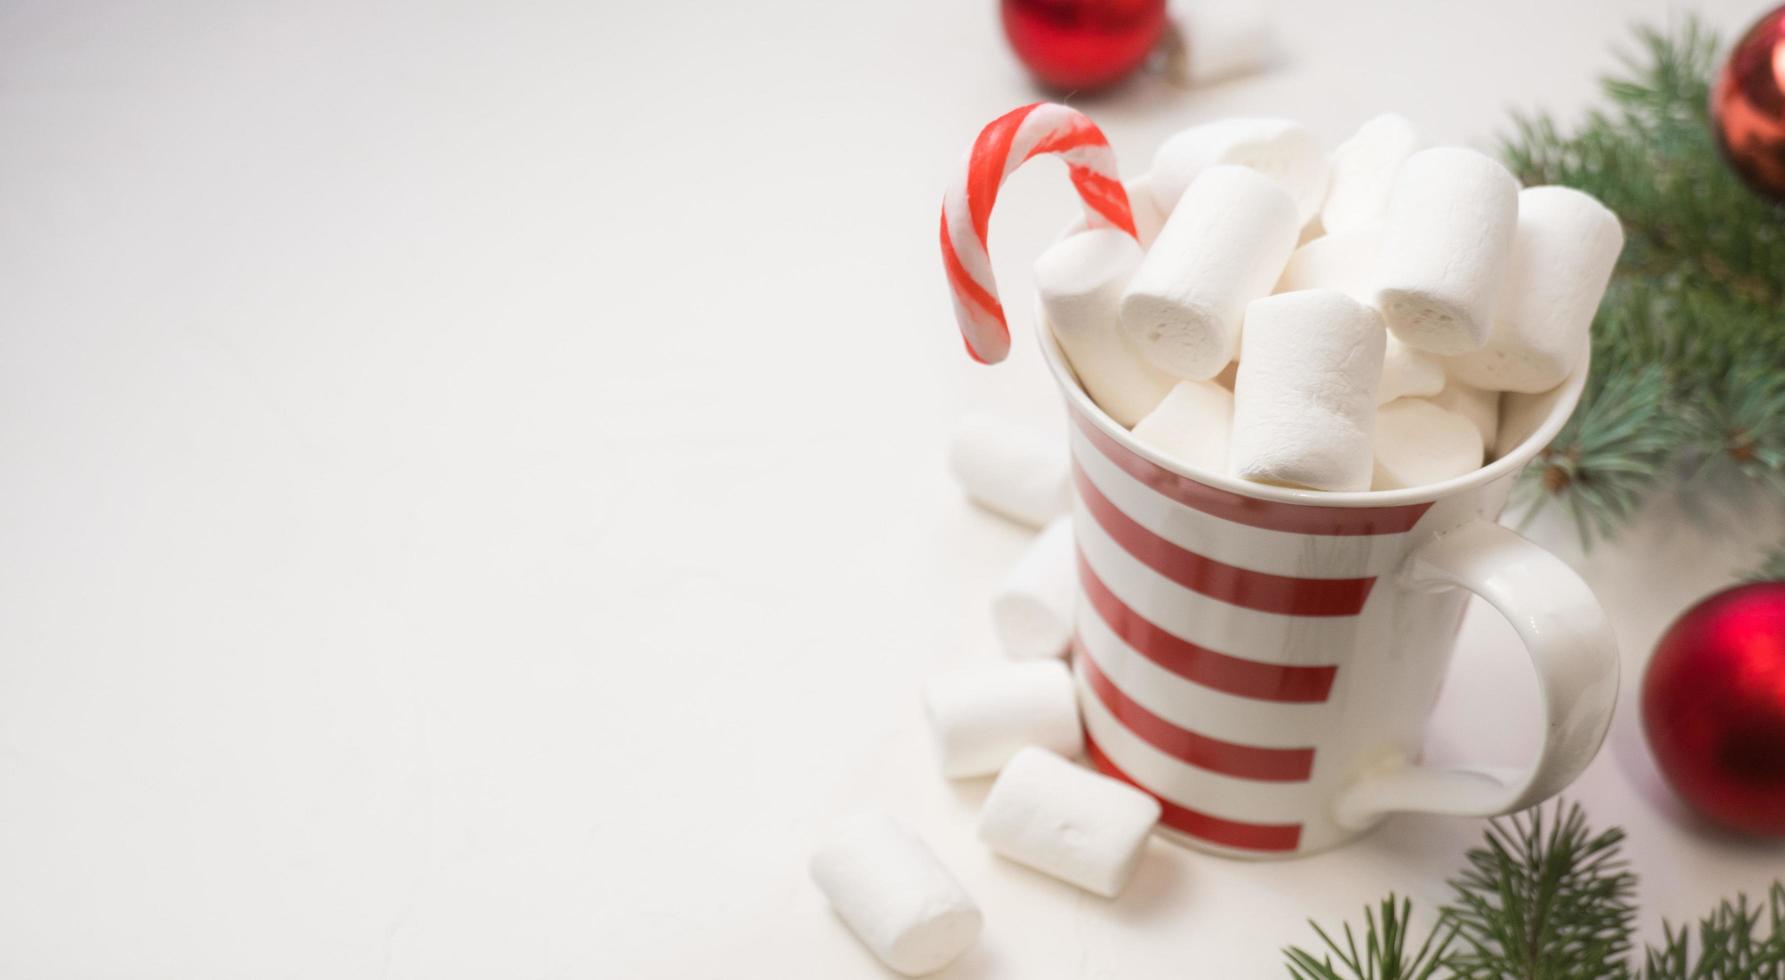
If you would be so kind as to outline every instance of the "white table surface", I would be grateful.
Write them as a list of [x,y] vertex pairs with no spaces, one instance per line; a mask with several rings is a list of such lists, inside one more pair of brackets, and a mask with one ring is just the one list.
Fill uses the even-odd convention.
[[[803,870],[813,836],[845,810],[880,805],[923,834],[984,905],[987,930],[951,978],[1279,976],[1278,947],[1394,888],[1434,903],[1479,823],[1406,817],[1350,849],[1290,864],[1234,864],[1158,843],[1126,894],[1105,902],[986,855],[972,835],[984,781],[948,784],[934,773],[915,692],[928,673],[995,654],[982,603],[1026,534],[961,502],[940,464],[947,430],[969,408],[1057,426],[1058,408],[1026,330],[1010,363],[978,369],[960,354],[933,242],[939,190],[980,123],[1035,96],[1004,51],[990,0],[697,4],[74,4],[43,0],[0,7],[0,949],[0,975],[23,977],[874,977],[882,973],[828,911]],[[1335,141],[1376,110],[1400,109],[1438,140],[1489,145],[1513,106],[1578,110],[1632,17],[1661,15],[1660,3],[1304,2],[1281,10],[1287,65],[1271,75],[1188,93],[1151,79],[1084,105],[1134,170],[1173,128],[1237,112],[1292,114]],[[1606,749],[1574,791],[1601,824],[1622,823],[1642,884],[1644,934],[1785,870],[1781,847],[1720,839],[1684,821],[1647,764],[1633,710],[1623,710]],[[1664,505],[1623,545],[1582,557],[1556,523],[1532,530],[1585,571],[1616,618],[1630,684],[1664,622],[1750,560],[1766,534],[1701,534]],[[1506,625],[1472,613],[1433,733],[1434,756],[1517,759],[1533,745],[1534,691]],[[997,265],[1007,296],[1026,295],[1029,262],[1073,206],[1058,171],[1040,164],[1013,181],[994,224]],[[1725,29],[1747,22],[1758,3],[1709,4]]]

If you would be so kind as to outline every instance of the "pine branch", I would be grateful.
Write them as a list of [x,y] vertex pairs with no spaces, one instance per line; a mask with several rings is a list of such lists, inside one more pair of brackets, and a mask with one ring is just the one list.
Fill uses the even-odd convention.
[[1631,902],[1637,878],[1621,858],[1622,830],[1591,831],[1579,806],[1557,802],[1546,819],[1542,807],[1490,822],[1482,846],[1467,851],[1465,870],[1451,882],[1456,896],[1417,950],[1410,950],[1411,903],[1390,893],[1376,909],[1366,908],[1361,940],[1346,923],[1342,942],[1311,921],[1325,948],[1319,956],[1295,946],[1284,950],[1290,977],[1300,980],[1785,980],[1785,880],[1773,883],[1765,906],[1751,905],[1745,896],[1723,902],[1692,930],[1663,923],[1664,943],[1647,947],[1640,971],[1629,962],[1635,910]]
[[1541,809],[1490,822],[1483,845],[1466,853],[1467,868],[1451,883],[1456,895],[1444,913],[1458,925],[1461,945],[1448,961],[1458,977],[1557,980],[1561,978],[1621,978],[1629,975],[1622,962],[1632,943],[1635,877],[1621,857],[1622,830],[1591,833],[1581,808],[1558,803],[1547,822]]
[[1744,578],[1748,581],[1754,582],[1769,581],[1785,581],[1785,543],[1781,543],[1753,570]]
[[[1697,924],[1698,950],[1695,956],[1692,949],[1692,933],[1684,927],[1664,926],[1665,940],[1661,948],[1648,947],[1642,980],[1785,980],[1785,883],[1774,882],[1766,907],[1750,906],[1746,896],[1740,896],[1733,904],[1726,900]],[[1756,929],[1764,920],[1768,931],[1757,936]]]
[[1709,84],[1719,49],[1717,37],[1694,18],[1667,32],[1639,28],[1637,52],[1624,55],[1620,74],[1601,83],[1606,103],[1567,134],[1548,116],[1516,117],[1503,154],[1525,184],[1564,184],[1592,193],[1621,217],[1627,245],[1593,328],[1593,373],[1579,411],[1528,475],[1524,493],[1540,502],[1558,501],[1573,514],[1585,540],[1615,533],[1656,490],[1684,479],[1685,501],[1717,501],[1719,506],[1750,507],[1757,491],[1776,500],[1785,486],[1785,327],[1776,310],[1785,304],[1785,214],[1752,194],[1725,166],[1710,131]]
[[1318,958],[1300,947],[1290,947],[1284,950],[1290,975],[1297,980],[1429,980],[1439,975],[1446,952],[1456,933],[1456,926],[1440,921],[1416,950],[1409,951],[1411,903],[1391,893],[1379,903],[1379,913],[1366,906],[1361,949],[1349,923],[1343,926],[1344,944],[1340,944],[1320,926],[1309,920],[1328,951]]
[[1684,437],[1682,421],[1668,416],[1669,396],[1665,373],[1656,365],[1623,372],[1595,371],[1581,406],[1527,472],[1529,479],[1520,488],[1521,500],[1556,498],[1569,510],[1586,545],[1597,536],[1609,536],[1636,513],[1656,485],[1667,475]]

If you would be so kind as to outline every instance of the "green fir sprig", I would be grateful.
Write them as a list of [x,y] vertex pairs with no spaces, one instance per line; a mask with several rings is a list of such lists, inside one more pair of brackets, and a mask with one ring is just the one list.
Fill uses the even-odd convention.
[[1770,554],[1754,569],[1746,577],[1747,581],[1759,582],[1764,581],[1785,581],[1785,545],[1782,545]]
[[1339,943],[1315,922],[1309,921],[1327,950],[1318,957],[1298,946],[1285,949],[1290,975],[1297,980],[1432,980],[1443,967],[1445,955],[1456,933],[1455,924],[1441,922],[1428,933],[1423,943],[1415,950],[1409,948],[1411,901],[1391,894],[1380,901],[1379,913],[1366,907],[1361,948],[1349,922],[1343,926],[1344,944]]
[[1597,972],[1603,965],[1621,962],[1629,950],[1635,912],[1633,901],[1636,878],[1620,856],[1623,831],[1589,832],[1584,811],[1577,805],[1558,810],[1547,822],[1541,809],[1489,823],[1483,845],[1466,852],[1466,869],[1451,882],[1455,895],[1443,912],[1459,925],[1463,942],[1449,964],[1459,978],[1563,978],[1619,975]]
[[1740,182],[1720,157],[1709,116],[1710,82],[1721,47],[1715,34],[1694,18],[1669,31],[1637,29],[1637,50],[1621,57],[1622,71],[1601,83],[1606,103],[1566,133],[1549,115],[1517,116],[1503,149],[1508,164],[1526,185],[1561,184],[1592,193],[1621,217],[1626,234],[1626,248],[1595,322],[1592,343],[1593,370],[1579,411],[1528,472],[1524,494],[1538,503],[1557,501],[1569,510],[1586,541],[1615,534],[1657,490],[1684,488],[1682,502],[1706,502],[1706,511],[1740,510],[1785,494],[1785,239],[1785,210],[1764,200]]
[[1744,896],[1721,904],[1692,929],[1664,924],[1664,942],[1647,947],[1639,964],[1632,957],[1637,879],[1622,857],[1623,832],[1592,830],[1580,808],[1559,802],[1546,815],[1540,808],[1489,823],[1482,845],[1467,851],[1465,869],[1450,883],[1455,893],[1420,946],[1413,947],[1411,902],[1391,894],[1373,909],[1366,906],[1362,928],[1342,927],[1343,943],[1316,923],[1310,923],[1325,947],[1319,956],[1295,945],[1284,949],[1288,973],[1300,980],[1785,980],[1785,882],[1774,882],[1765,905],[1751,905]]
[[[1664,926],[1665,939],[1662,947],[1648,949],[1642,980],[1785,980],[1785,882],[1772,885],[1766,907],[1751,906],[1744,895],[1732,903],[1725,900],[1710,915],[1698,922],[1696,952],[1692,940],[1695,933],[1683,927]],[[1764,933],[1757,931],[1763,920],[1768,928]]]

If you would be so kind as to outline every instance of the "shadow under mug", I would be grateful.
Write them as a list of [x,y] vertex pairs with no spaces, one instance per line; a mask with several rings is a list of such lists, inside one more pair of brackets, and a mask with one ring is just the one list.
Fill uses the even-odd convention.
[[[1159,797],[1170,835],[1201,849],[1250,859],[1300,856],[1345,843],[1396,811],[1489,817],[1533,806],[1568,786],[1594,757],[1610,725],[1620,669],[1613,631],[1587,585],[1562,561],[1497,522],[1519,472],[1552,440],[1580,399],[1588,364],[1550,393],[1503,397],[1502,426],[1521,439],[1492,463],[1462,477],[1408,490],[1332,493],[1266,486],[1178,464],[1140,445],[1086,395],[1040,314],[1042,351],[1067,403],[1074,482],[1073,528],[1078,550],[1079,587],[1073,660],[1090,759],[1097,768]],[[1535,759],[1523,767],[1421,765],[1421,746],[1471,593],[1485,599],[1509,620],[1525,644],[1541,689],[1542,743]]]

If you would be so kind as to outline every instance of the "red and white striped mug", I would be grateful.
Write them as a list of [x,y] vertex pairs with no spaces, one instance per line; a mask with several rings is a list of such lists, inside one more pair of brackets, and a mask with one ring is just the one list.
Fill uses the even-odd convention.
[[[1045,328],[1043,350],[1067,403],[1075,485],[1074,520],[1080,578],[1074,660],[1090,758],[1105,773],[1134,783],[1162,800],[1165,826],[1196,848],[1250,858],[1295,857],[1342,844],[1396,811],[1492,816],[1534,805],[1567,787],[1595,755],[1610,724],[1620,673],[1613,632],[1589,588],[1562,561],[1496,522],[1519,471],[1552,439],[1580,399],[1586,364],[1560,388],[1518,413],[1537,422],[1518,446],[1481,470],[1434,486],[1387,492],[1319,493],[1260,485],[1175,464],[1141,446],[1088,398]],[[1538,757],[1525,767],[1420,765],[1421,744],[1470,594],[1484,598],[1512,621],[1538,673],[1545,727]]]

